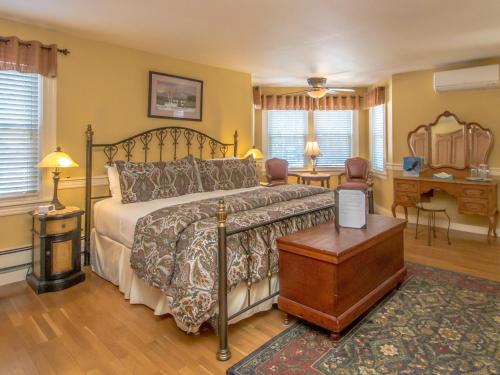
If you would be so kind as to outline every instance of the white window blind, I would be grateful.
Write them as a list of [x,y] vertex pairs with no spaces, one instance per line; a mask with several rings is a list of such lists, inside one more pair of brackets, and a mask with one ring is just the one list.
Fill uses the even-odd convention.
[[333,111],[314,111],[314,124],[315,138],[319,145],[321,153],[317,160],[317,167],[339,167],[344,166],[345,160],[352,157],[353,141],[353,111],[349,110]]
[[376,171],[384,171],[385,147],[385,110],[384,105],[378,105],[370,109],[370,118],[371,140],[371,159],[372,169]]
[[39,189],[39,171],[36,165],[39,159],[40,101],[40,92],[41,80],[37,74],[20,73],[13,71],[0,71],[0,198],[20,197],[37,193]]
[[308,116],[307,111],[298,111],[273,110],[268,111],[267,136],[267,158],[279,158],[287,160],[290,168],[303,168],[306,164],[306,159],[304,155],[304,150],[307,138]]

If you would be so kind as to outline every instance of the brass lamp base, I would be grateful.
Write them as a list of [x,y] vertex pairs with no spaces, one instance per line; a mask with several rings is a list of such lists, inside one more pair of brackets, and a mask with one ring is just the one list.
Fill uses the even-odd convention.
[[316,157],[311,157],[313,169],[312,168],[311,174],[318,174],[318,171],[316,169]]
[[58,185],[60,172],[57,168],[53,173],[54,188],[53,197],[51,204],[53,204],[56,210],[61,210],[65,208],[65,204],[64,206],[58,199],[57,193],[58,189]]

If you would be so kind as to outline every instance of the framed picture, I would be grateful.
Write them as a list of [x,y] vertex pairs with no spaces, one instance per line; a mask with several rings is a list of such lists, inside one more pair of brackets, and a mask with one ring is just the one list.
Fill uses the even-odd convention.
[[202,120],[203,81],[150,71],[149,78],[148,117],[159,118],[167,118],[185,120],[198,121]]

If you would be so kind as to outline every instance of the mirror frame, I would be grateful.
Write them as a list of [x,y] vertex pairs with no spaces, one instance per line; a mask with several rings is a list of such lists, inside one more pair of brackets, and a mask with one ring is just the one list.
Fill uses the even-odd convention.
[[[475,122],[470,122],[468,123],[459,119],[457,115],[447,110],[438,115],[434,122],[427,124],[423,124],[418,126],[407,134],[407,143],[412,156],[417,156],[412,146],[411,141],[412,136],[422,129],[426,129],[428,140],[428,148],[427,153],[429,157],[424,167],[429,167],[432,169],[449,168],[457,170],[463,170],[471,168],[470,162],[471,158],[470,153],[471,151],[470,146],[470,140],[468,134],[469,127],[476,126],[489,134],[491,141],[487,150],[486,150],[484,163],[487,163],[494,143],[494,138],[493,134],[489,128],[486,128]],[[465,165],[462,169],[452,165],[433,165],[432,158],[432,135],[431,130],[433,126],[436,126],[443,117],[453,117],[458,124],[464,127],[465,143]]]

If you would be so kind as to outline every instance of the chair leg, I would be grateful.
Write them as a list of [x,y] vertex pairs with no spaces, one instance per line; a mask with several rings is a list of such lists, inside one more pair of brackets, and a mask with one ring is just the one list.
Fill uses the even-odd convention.
[[428,226],[427,230],[428,234],[428,239],[427,243],[429,247],[431,245],[432,227],[432,213],[430,210],[428,213]]
[[435,222],[436,214],[437,213],[433,212],[433,237],[436,238],[437,238],[436,231],[436,226]]
[[445,210],[444,213],[446,216],[448,220],[447,237],[448,245],[451,245],[450,236],[449,238],[449,233],[451,222],[451,220],[449,216]]
[[415,239],[418,239],[418,232],[419,218],[420,210],[417,206],[416,226],[415,233]]

